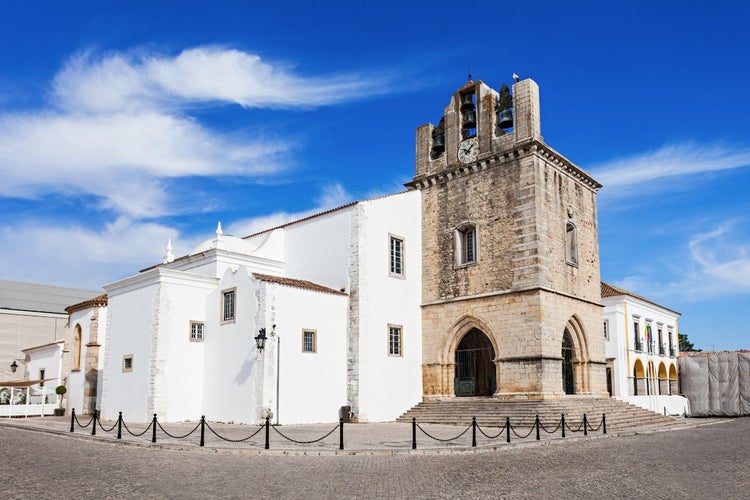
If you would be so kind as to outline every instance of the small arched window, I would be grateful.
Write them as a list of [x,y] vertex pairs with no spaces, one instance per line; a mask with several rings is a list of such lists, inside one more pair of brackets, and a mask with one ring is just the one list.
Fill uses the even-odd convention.
[[478,241],[476,224],[472,222],[466,222],[457,227],[454,232],[455,262],[457,266],[461,266],[478,262]]
[[77,324],[74,330],[73,338],[71,370],[81,370],[81,365],[82,335],[82,330],[80,324]]
[[578,253],[577,230],[576,225],[569,221],[566,224],[565,236],[566,262],[571,265],[578,266]]

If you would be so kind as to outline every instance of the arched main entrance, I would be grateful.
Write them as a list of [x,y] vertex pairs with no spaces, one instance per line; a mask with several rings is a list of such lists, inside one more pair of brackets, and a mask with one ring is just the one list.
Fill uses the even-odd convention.
[[569,332],[566,328],[563,335],[561,355],[562,357],[562,381],[565,394],[575,394],[574,370],[573,363],[574,345]]
[[455,357],[454,395],[459,396],[490,396],[496,391],[496,373],[494,361],[495,355],[494,349],[488,337],[478,329],[472,328],[461,340],[456,350]]

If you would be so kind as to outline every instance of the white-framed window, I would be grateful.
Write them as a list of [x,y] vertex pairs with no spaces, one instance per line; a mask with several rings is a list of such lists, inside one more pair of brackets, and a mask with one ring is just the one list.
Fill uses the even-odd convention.
[[122,372],[125,373],[132,372],[133,370],[133,356],[132,354],[128,354],[123,356],[122,367]]
[[400,325],[396,325],[388,324],[388,352],[389,356],[395,356],[399,357],[403,356],[403,327]]
[[222,293],[222,323],[234,322],[236,317],[236,290],[234,287],[233,289],[223,290]]
[[315,330],[306,329],[302,331],[302,352],[313,353],[317,352],[317,331]]
[[640,333],[640,317],[636,316],[633,316],[634,345],[636,351],[643,351],[643,342]]
[[389,252],[390,256],[389,273],[391,276],[400,277],[404,277],[404,239],[396,236],[390,235],[389,238]]
[[456,228],[454,234],[455,262],[457,266],[462,266],[472,264],[478,262],[478,242],[477,227],[475,223],[471,222],[466,222]]
[[194,321],[190,321],[190,336],[189,338],[191,342],[203,342],[204,338],[204,329],[205,327],[203,322]]
[[603,325],[603,332],[605,340],[610,340],[609,321],[610,320],[604,320]]
[[569,221],[566,223],[565,234],[565,240],[566,260],[567,264],[574,266],[578,266],[578,252],[577,229],[574,223]]

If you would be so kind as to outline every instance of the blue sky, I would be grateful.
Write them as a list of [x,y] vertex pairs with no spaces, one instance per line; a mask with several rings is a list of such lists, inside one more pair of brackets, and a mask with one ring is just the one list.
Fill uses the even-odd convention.
[[511,81],[513,71],[540,84],[543,134],[547,143],[605,184],[598,197],[602,278],[681,312],[680,328],[702,349],[750,349],[750,334],[744,316],[750,309],[750,90],[750,41],[747,34],[748,2],[530,2],[319,2],[39,2],[31,0],[0,5],[0,278],[96,289],[162,260],[169,237],[178,256],[212,235],[220,219],[226,233],[241,235],[348,202],[397,191],[414,175],[414,128],[429,121],[437,123],[452,93],[465,82],[468,71],[494,88]]

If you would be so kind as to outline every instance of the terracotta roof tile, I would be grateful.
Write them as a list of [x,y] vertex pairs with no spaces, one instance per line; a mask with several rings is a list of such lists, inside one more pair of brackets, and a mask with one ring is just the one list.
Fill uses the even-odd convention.
[[259,280],[283,285],[298,288],[324,293],[347,296],[347,295],[344,291],[331,288],[308,281],[269,275],[257,273],[253,273],[253,277]]

